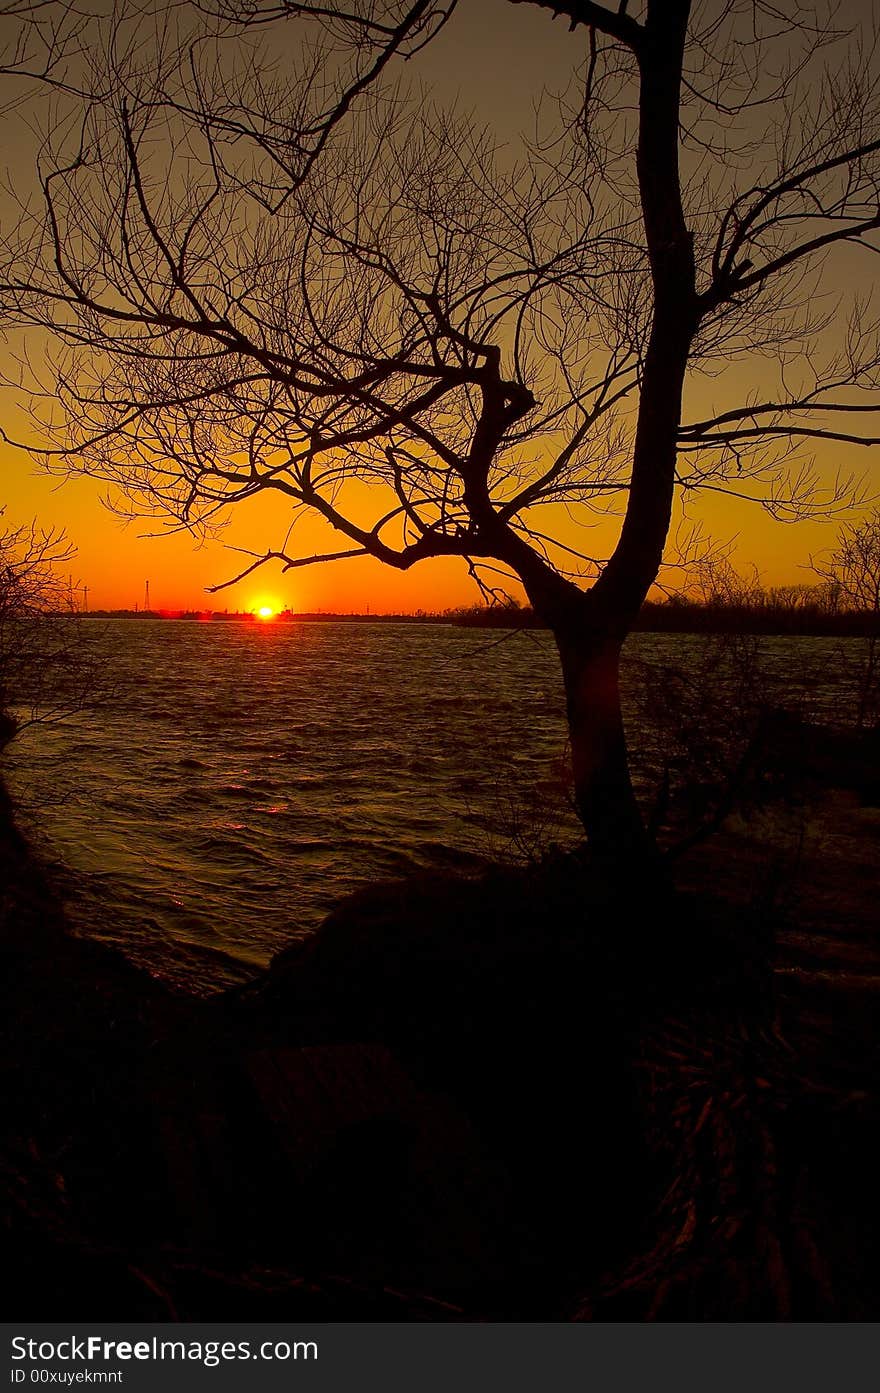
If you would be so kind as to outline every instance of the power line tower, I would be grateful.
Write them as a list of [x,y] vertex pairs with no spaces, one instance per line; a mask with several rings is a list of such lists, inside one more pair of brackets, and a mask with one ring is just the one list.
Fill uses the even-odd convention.
[[82,589],[83,597],[83,612],[88,613],[88,596],[90,587],[87,585],[83,585]]
[[150,612],[150,583],[147,579],[145,583],[144,606],[144,612]]

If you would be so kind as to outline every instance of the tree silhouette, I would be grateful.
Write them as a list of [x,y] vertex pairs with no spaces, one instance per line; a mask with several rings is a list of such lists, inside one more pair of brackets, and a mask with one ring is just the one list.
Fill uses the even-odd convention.
[[[342,541],[310,556],[294,550],[295,526],[235,578],[274,558],[287,569],[362,554],[406,571],[425,557],[460,556],[490,589],[495,568],[517,577],[556,638],[564,678],[578,809],[592,843],[609,860],[652,853],[630,779],[618,681],[621,647],[662,565],[675,498],[702,489],[755,499],[781,519],[828,513],[848,492],[845,479],[821,489],[808,452],[814,441],[877,445],[878,324],[842,259],[880,246],[880,126],[873,45],[803,6],[657,0],[613,10],[587,0],[524,0],[569,18],[579,93],[511,164],[486,131],[385,83],[395,61],[416,54],[455,7],[284,4],[184,7],[149,44],[120,22],[91,64],[102,100],[56,125],[40,159],[40,201],[26,205],[0,275],[9,315],[25,328],[49,330],[55,347],[43,389],[25,369],[48,461],[109,480],[140,507],[167,509],[187,526],[211,525],[232,505],[262,493],[322,518]],[[591,557],[561,509],[583,525],[599,510],[621,513],[620,535],[610,557]],[[711,380],[716,406],[691,411],[688,383]]]

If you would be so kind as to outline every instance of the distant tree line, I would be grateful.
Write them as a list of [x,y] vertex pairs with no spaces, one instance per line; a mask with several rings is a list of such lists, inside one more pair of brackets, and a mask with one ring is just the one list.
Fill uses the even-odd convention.
[[[877,611],[848,607],[833,587],[819,584],[756,588],[743,596],[706,598],[675,595],[661,601],[645,601],[633,627],[636,632],[714,633],[858,637],[869,636],[879,628]],[[546,627],[530,607],[508,604],[489,607],[479,605],[450,612],[445,618],[464,626],[539,628]]]
[[838,589],[821,584],[757,588],[744,596],[733,598],[723,596],[708,600],[674,596],[662,603],[648,602],[643,606],[636,628],[642,631],[815,635],[864,637],[877,628],[877,612],[845,606]]

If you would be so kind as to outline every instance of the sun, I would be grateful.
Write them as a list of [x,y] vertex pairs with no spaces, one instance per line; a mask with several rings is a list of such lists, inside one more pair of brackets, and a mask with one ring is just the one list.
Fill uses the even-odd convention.
[[249,605],[249,613],[257,620],[267,622],[277,619],[285,611],[284,602],[277,593],[263,591],[252,596]]

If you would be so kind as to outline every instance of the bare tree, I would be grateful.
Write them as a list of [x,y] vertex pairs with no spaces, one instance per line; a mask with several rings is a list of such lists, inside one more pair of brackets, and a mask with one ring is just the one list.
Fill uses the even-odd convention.
[[[548,0],[571,24],[577,94],[512,165],[487,132],[382,83],[393,60],[413,55],[451,14],[436,5],[288,5],[235,10],[206,6],[203,30],[150,45],[119,37],[94,61],[100,86],[112,61],[119,101],[94,103],[76,123],[59,123],[40,160],[40,202],[26,206],[0,275],[11,318],[52,332],[53,370],[41,389],[23,363],[48,461],[112,481],[133,506],[164,507],[186,527],[212,526],[231,505],[268,492],[289,510],[278,544],[252,557],[236,579],[272,559],[286,568],[367,555],[405,571],[424,558],[459,555],[491,593],[515,575],[556,637],[566,691],[577,804],[590,840],[607,859],[652,853],[630,780],[619,690],[620,649],[662,564],[675,500],[703,489],[754,499],[782,520],[827,513],[849,492],[844,479],[822,490],[809,453],[816,441],[876,445],[880,352],[871,303],[839,281],[840,256],[879,250],[880,114],[871,36],[839,33],[817,8],[660,0],[613,9],[584,0]],[[558,519],[563,508],[583,525],[600,509],[621,514],[620,536],[610,557],[594,556]],[[294,550],[295,522],[308,510],[341,539],[311,556]],[[690,382],[712,381],[718,404],[709,414],[688,409]]]

